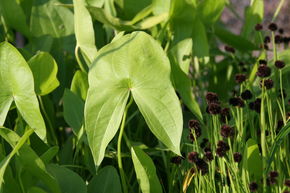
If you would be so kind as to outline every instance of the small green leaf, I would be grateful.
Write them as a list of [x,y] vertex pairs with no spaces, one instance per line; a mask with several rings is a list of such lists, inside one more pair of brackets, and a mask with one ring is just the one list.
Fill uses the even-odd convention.
[[89,86],[88,85],[88,75],[80,70],[79,70],[77,71],[76,71],[73,77],[70,90],[75,94],[82,98],[85,102],[87,95],[87,91]]
[[83,123],[84,115],[84,103],[80,97],[74,94],[74,93],[67,89],[65,89],[63,100],[64,114],[64,118],[67,123],[70,125],[77,136]]
[[42,189],[38,187],[31,187],[28,191],[28,193],[48,193]]
[[92,178],[88,185],[88,193],[109,193],[107,192],[114,193],[122,193],[122,190],[119,176],[117,171],[114,167],[110,166],[106,166],[99,171],[97,175]]
[[164,52],[159,44],[147,34],[143,32],[133,32],[122,37],[101,49],[98,54],[96,60],[89,73],[89,88],[88,95],[85,106],[85,128],[87,133],[89,144],[93,154],[96,165],[100,164],[104,157],[105,149],[118,130],[129,95],[131,93],[140,111],[153,134],[171,150],[177,154],[180,154],[180,142],[182,130],[182,113],[178,98],[174,90],[170,81],[170,64]]
[[59,86],[59,82],[57,78],[57,75],[58,67],[55,60],[54,59],[49,53],[45,52],[40,52],[37,54],[28,61],[28,63],[33,74],[34,80],[35,90],[36,94],[41,95],[46,95],[50,93]]
[[260,154],[259,148],[257,144],[253,139],[249,139],[246,144],[245,155],[244,153],[245,158],[243,159],[244,161],[244,167],[249,174],[249,177],[256,179],[254,180],[259,180],[262,175],[263,171],[263,166],[262,168],[263,163],[262,162],[262,158]]
[[132,158],[137,178],[143,193],[153,193],[151,192],[158,193],[162,193],[162,188],[157,175],[156,173],[156,169],[153,162],[149,156],[139,148],[137,147],[132,147],[131,150]]
[[71,192],[80,193],[87,193],[87,188],[85,183],[81,177],[77,174],[71,170],[66,168],[62,166],[60,166],[53,164],[51,164],[47,166],[47,169],[51,174],[58,182],[62,193],[73,193]]
[[39,106],[34,90],[34,85],[33,76],[31,71],[28,65],[25,60],[17,50],[17,49],[7,42],[0,43],[0,91],[0,125],[3,125],[4,122],[12,102],[14,100],[18,110],[24,119],[28,124],[31,128],[35,129],[36,134],[42,139],[45,140],[46,138],[46,129],[44,121],[40,112]]

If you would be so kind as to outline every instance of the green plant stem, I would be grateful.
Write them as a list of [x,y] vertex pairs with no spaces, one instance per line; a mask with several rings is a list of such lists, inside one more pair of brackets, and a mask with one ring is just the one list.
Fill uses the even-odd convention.
[[121,146],[122,138],[122,134],[123,136],[125,126],[127,113],[129,108],[133,101],[132,95],[129,102],[125,108],[125,110],[123,116],[122,121],[118,138],[117,149],[117,151],[118,165],[121,178],[122,185],[123,189],[123,193],[128,193],[128,189],[127,185],[124,171],[122,163]]
[[48,124],[48,128],[50,129],[50,132],[52,139],[55,143],[55,145],[58,145],[58,140],[55,134],[53,124],[52,126],[52,122],[51,122],[49,117],[45,109],[41,96],[38,96],[39,101],[41,109]]
[[75,51],[75,55],[78,65],[79,63],[80,68],[83,72],[87,73],[87,71],[84,65],[81,61],[79,57],[79,51],[78,53],[79,48],[80,47],[76,46]]

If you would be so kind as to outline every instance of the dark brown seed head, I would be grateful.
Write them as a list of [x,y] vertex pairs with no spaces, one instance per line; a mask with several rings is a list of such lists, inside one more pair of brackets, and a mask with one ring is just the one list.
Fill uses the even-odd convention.
[[225,46],[224,48],[226,52],[233,53],[234,54],[235,53],[235,49],[234,48],[229,46]]
[[275,43],[278,44],[283,43],[283,37],[279,35],[275,35]]
[[200,124],[198,120],[191,119],[190,121],[189,119],[188,126],[190,129],[195,129],[200,128]]
[[249,190],[252,192],[256,192],[258,189],[258,184],[255,182],[253,182],[249,184]]
[[269,173],[269,177],[274,178],[278,177],[279,175],[280,174],[276,171],[272,171]]
[[253,102],[249,103],[249,108],[252,110],[257,111],[255,112],[260,113],[261,105],[261,100],[262,99],[258,98]]
[[192,152],[188,153],[188,154],[187,158],[188,156],[188,161],[192,163],[196,163],[199,158],[197,157],[199,156],[197,152]]
[[290,179],[286,179],[284,183],[284,185],[290,188]]
[[276,31],[278,28],[277,24],[275,23],[270,23],[268,27],[268,29],[272,31]]
[[257,31],[261,31],[263,29],[263,25],[258,23],[258,24],[255,25],[255,30]]
[[284,193],[290,193],[290,191],[285,190],[285,191],[282,192]]
[[221,140],[219,142],[218,140],[217,146],[218,148],[222,148],[224,151],[228,151],[229,149],[229,145],[225,142]]
[[212,161],[213,159],[213,155],[211,151],[207,151],[207,153],[206,151],[204,155],[206,160],[208,161]]
[[260,81],[260,87],[264,87],[263,86],[267,89],[269,89],[273,88],[273,80],[271,79],[266,79],[265,81],[264,79],[264,84],[263,84],[263,80]]
[[275,61],[275,65],[278,69],[282,69],[285,65],[285,62],[280,60],[276,60],[278,61]]
[[170,162],[177,165],[181,164],[181,163],[184,158],[180,156],[175,156],[171,158]]
[[253,95],[252,94],[250,90],[244,90],[246,91],[242,92],[241,97],[242,99],[247,100],[251,99]]
[[264,64],[262,65],[267,65],[267,61],[263,59],[260,59],[259,62],[260,65]]
[[244,101],[239,97],[234,97],[229,99],[229,104],[236,107],[244,107]]
[[281,34],[285,33],[284,32],[284,29],[281,28],[277,31]]
[[227,119],[229,121],[231,118],[230,113],[230,109],[228,108],[223,108],[221,111],[221,120],[223,123],[227,123],[226,122]]
[[271,72],[271,70],[268,66],[264,65],[260,65],[258,68],[257,73],[256,72],[257,76],[262,77],[266,77],[270,76]]
[[271,38],[268,36],[267,35],[264,39],[264,43],[267,44],[271,42]]
[[198,158],[198,159],[195,163],[199,171],[201,171],[202,175],[206,175],[204,174],[208,173],[208,164],[202,159]]
[[208,110],[209,114],[215,115],[220,114],[221,110],[221,106],[219,104],[215,103],[210,103],[208,106]]
[[216,149],[216,153],[218,157],[224,157],[226,155],[226,151],[223,151],[225,150],[221,147],[219,147]]
[[235,78],[236,83],[240,84],[245,81],[246,81],[246,75],[244,74],[237,74],[236,73]]
[[236,152],[233,154],[234,160],[235,162],[239,163],[242,159],[242,154],[238,152]]
[[271,185],[277,184],[277,182],[276,178],[267,177],[266,182],[268,186]]
[[234,136],[234,128],[229,126],[230,125],[222,125],[220,132],[221,136],[225,138],[232,137]]
[[213,103],[218,103],[219,99],[217,94],[213,92],[208,92],[206,95],[206,100],[208,104]]

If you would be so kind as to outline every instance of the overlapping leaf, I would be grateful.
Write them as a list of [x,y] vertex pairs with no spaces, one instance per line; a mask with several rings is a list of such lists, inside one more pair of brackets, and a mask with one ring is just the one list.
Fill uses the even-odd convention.
[[35,129],[36,134],[42,139],[46,139],[46,129],[44,121],[40,112],[39,106],[34,90],[34,82],[32,73],[28,65],[25,60],[17,50],[10,44],[6,42],[0,43],[0,91],[0,125],[3,125],[8,112],[12,102],[14,101],[18,109],[25,121],[29,124],[31,128]]
[[96,165],[99,165],[103,159],[106,147],[117,131],[129,96],[131,94],[150,129],[156,137],[164,143],[169,149],[180,155],[179,147],[182,130],[182,115],[180,105],[177,97],[170,81],[170,64],[164,52],[159,44],[147,34],[143,32],[135,32],[119,38],[119,39],[101,49],[98,54],[95,63],[90,70],[89,75],[89,89],[85,107],[85,122],[88,139],[94,158]]

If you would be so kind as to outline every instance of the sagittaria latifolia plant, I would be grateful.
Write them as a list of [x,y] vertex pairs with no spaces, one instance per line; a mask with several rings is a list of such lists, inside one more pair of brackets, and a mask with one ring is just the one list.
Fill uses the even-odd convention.
[[[273,10],[274,14],[270,21],[264,18],[264,0],[251,0],[244,11],[244,17],[240,16],[237,6],[228,0],[0,0],[0,193],[167,193],[213,193],[252,193],[288,193],[290,189],[290,123],[289,74],[290,64],[289,33],[283,25],[277,24],[281,10],[289,2],[281,0]],[[232,33],[220,17],[223,13],[233,15],[242,26],[239,33]]]

